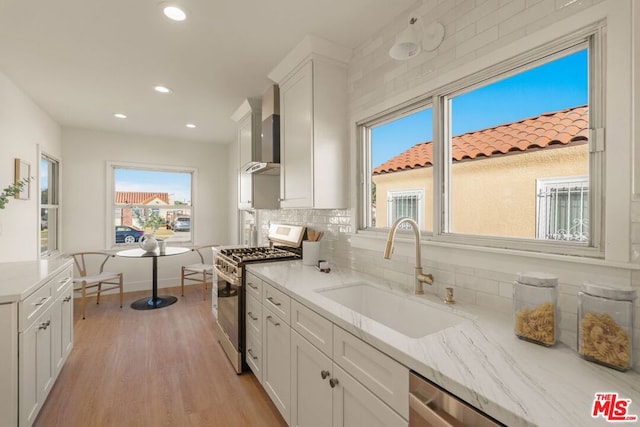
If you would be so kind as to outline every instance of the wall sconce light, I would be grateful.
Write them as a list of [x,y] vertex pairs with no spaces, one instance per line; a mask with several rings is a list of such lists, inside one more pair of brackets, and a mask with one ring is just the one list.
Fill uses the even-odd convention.
[[444,27],[439,22],[434,22],[425,30],[422,18],[418,16],[409,16],[408,26],[397,36],[396,41],[389,51],[390,57],[396,60],[406,60],[417,56],[422,50],[429,51],[435,50],[441,43],[444,37]]

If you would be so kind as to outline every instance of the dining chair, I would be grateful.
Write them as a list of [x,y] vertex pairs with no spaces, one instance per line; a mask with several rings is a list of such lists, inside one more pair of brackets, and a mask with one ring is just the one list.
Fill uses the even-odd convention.
[[[93,251],[95,252],[79,252],[71,254],[73,258],[80,276],[73,279],[74,285],[74,292],[81,293],[81,306],[82,318],[85,319],[85,312],[86,298],[90,296],[96,295],[96,304],[100,303],[100,293],[119,288],[120,309],[123,305],[123,273],[108,272],[103,270],[106,262],[115,255],[105,252]],[[88,272],[88,268],[99,265],[98,273]]]
[[213,254],[210,250],[207,256],[207,260],[211,259],[211,263],[205,263],[205,256],[206,250],[219,245],[210,244],[193,248],[192,251],[196,252],[200,259],[200,263],[193,264],[182,266],[181,275],[181,293],[184,297],[184,291],[185,281],[193,281],[202,285],[203,300],[206,300],[207,283],[212,283],[213,277]]

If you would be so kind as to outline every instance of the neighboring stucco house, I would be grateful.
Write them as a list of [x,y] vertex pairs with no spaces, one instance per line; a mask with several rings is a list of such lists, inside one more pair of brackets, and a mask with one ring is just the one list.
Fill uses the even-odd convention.
[[[115,225],[126,225],[139,227],[139,225],[134,217],[133,209],[127,206],[136,205],[143,205],[156,210],[160,216],[168,221],[173,219],[169,217],[173,211],[173,202],[168,193],[154,192],[115,192],[116,205],[122,205],[122,208],[118,208],[115,217]],[[172,210],[166,209],[162,209],[163,206],[171,206]],[[145,218],[151,212],[144,212]]]
[[[579,106],[452,137],[451,192],[452,232],[458,233],[547,239],[582,240],[586,238],[588,218],[588,107]],[[432,199],[433,145],[431,141],[417,144],[374,169],[372,175],[376,193],[376,223],[379,228],[388,226],[399,216],[412,216],[419,222],[423,230],[433,230]]]

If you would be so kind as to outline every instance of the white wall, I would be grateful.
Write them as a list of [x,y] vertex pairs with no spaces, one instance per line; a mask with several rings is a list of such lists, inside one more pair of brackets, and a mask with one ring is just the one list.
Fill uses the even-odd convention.
[[30,184],[31,196],[29,200],[19,200],[11,199],[4,209],[0,209],[0,262],[33,260],[38,258],[38,243],[40,227],[38,208],[39,185],[38,181],[39,149],[58,158],[61,152],[60,127],[19,88],[0,71],[0,189],[3,189],[14,181],[14,158],[21,158],[31,165],[31,174],[34,178]]
[[[105,227],[107,223],[107,162],[122,162],[195,168],[198,176],[194,184],[194,244],[226,244],[230,243],[228,202],[229,196],[228,146],[155,137],[113,133],[71,128],[62,128],[62,154],[64,160],[62,170],[63,196],[62,249],[68,253],[79,251],[112,249],[107,246],[107,233]],[[108,263],[110,270],[116,269],[125,273],[125,291],[150,288],[151,274],[151,260],[136,260],[115,258]],[[159,287],[179,285],[180,268],[185,262],[192,263],[196,261],[196,256],[189,254],[159,259]]]

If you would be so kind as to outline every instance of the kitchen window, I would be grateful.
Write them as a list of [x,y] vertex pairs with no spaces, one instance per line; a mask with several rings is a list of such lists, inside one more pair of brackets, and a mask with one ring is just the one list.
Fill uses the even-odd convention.
[[432,166],[433,146],[433,110],[427,99],[423,100],[373,122],[366,129],[368,137],[366,167],[368,171],[368,182],[369,188],[366,213],[368,228],[389,227],[398,217],[409,216],[415,219],[422,229],[428,231],[432,231],[432,218],[431,195],[433,170]]
[[[362,146],[362,204],[361,229],[372,230],[389,226],[397,216],[420,216],[410,199],[395,203],[393,191],[410,191],[417,188],[423,189],[424,197],[419,206],[425,211],[421,227],[427,239],[478,245],[570,254],[595,255],[602,252],[602,195],[604,168],[604,119],[603,108],[601,26],[593,27],[573,37],[536,49],[435,90],[398,107],[359,123]],[[388,194],[386,204],[380,204],[377,195]],[[376,156],[385,147],[384,157]],[[379,142],[383,135],[386,147]]]
[[48,155],[42,153],[40,161],[40,250],[41,256],[49,256],[59,249],[59,172],[59,161]]
[[112,246],[119,246],[137,244],[142,234],[154,232],[159,240],[165,240],[170,243],[186,243],[193,242],[193,183],[195,170],[190,169],[121,164],[111,164],[109,169],[111,174],[110,205],[109,213],[111,220],[107,232]]

